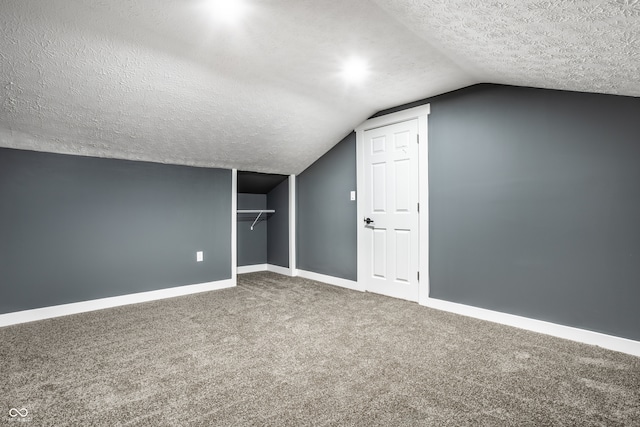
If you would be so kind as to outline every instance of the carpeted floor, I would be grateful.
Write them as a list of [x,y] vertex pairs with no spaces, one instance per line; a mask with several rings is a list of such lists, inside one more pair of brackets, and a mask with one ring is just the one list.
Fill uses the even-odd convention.
[[[326,425],[387,426],[416,425],[485,426],[504,425],[640,425],[640,358],[430,309],[397,299],[355,292],[299,278],[291,278],[271,273],[242,274],[236,288],[19,325],[0,329],[0,425],[75,426],[151,425],[156,426]],[[9,409],[27,407],[27,418],[10,418]]]

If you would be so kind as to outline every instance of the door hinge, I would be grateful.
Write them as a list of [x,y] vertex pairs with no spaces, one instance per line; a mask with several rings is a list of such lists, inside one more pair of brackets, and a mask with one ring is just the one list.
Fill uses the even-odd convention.
[[417,275],[417,279],[419,282],[420,278],[420,275],[418,270]]
[[420,212],[420,205],[421,204],[417,203],[417,212]]
[[420,141],[419,140],[419,134],[416,135],[417,139],[417,140],[418,145]]

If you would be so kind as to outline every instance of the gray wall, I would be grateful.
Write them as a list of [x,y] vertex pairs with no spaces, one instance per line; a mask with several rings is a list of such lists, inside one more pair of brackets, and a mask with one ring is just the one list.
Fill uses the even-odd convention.
[[640,99],[635,98],[489,85],[479,85],[410,105],[431,101],[429,137],[431,297],[640,340],[640,191]]
[[[252,231],[250,228],[257,215],[250,216],[238,216],[237,229],[237,260],[238,266],[254,265],[267,263],[267,238],[268,222],[264,214]],[[258,194],[238,193],[237,205],[237,209],[267,209],[267,198],[266,194]]]
[[[6,149],[0,149],[0,296],[0,314],[8,312],[231,278],[231,171],[62,155]],[[204,263],[196,263],[197,250],[204,250]]]
[[351,280],[357,280],[357,236],[356,201],[350,201],[350,191],[356,191],[356,154],[355,133],[351,133],[322,157],[299,175],[296,182],[297,198],[296,218],[297,224],[297,267],[304,270]]
[[[636,98],[482,84],[383,111],[378,116],[427,103],[431,104],[429,123],[430,258],[431,297],[633,339],[640,340],[640,225],[640,99]],[[347,197],[348,189],[355,189],[355,137],[353,133],[298,177],[298,268],[356,280],[356,207]]]
[[275,265],[287,268],[289,267],[289,183],[288,178],[277,186],[267,194],[267,205],[268,209],[272,209],[276,212],[268,219],[267,242],[267,259],[269,264]]

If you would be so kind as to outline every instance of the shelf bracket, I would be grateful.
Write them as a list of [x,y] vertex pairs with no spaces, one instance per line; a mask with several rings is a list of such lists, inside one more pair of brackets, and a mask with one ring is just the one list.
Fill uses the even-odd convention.
[[250,228],[253,231],[255,225],[258,221],[263,212],[264,211],[260,211],[257,216]]
[[[263,214],[266,221],[268,214],[272,214],[276,211],[272,209],[256,209],[254,210],[237,210],[236,213],[244,216],[240,217],[244,220],[253,220],[250,228],[253,231],[256,224],[261,221]],[[253,216],[257,214],[254,221]]]

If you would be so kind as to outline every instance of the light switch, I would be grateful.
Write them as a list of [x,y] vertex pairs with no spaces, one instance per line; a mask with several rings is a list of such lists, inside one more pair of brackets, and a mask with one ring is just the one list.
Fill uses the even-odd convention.
[[197,251],[196,256],[196,261],[199,262],[203,262],[203,251]]
[[351,191],[350,194],[350,199],[351,201],[355,201],[356,199],[356,191]]

